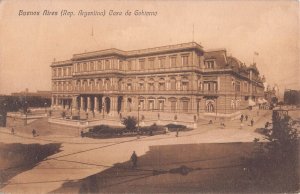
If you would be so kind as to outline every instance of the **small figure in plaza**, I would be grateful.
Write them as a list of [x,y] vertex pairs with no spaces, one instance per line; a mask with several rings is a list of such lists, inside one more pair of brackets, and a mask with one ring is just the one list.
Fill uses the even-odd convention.
[[12,134],[14,135],[15,131],[13,127],[12,126],[11,133]]
[[165,129],[165,134],[167,134],[169,132],[168,127],[163,128]]
[[243,129],[244,124],[241,122],[240,127],[240,129]]
[[83,138],[84,137],[84,133],[82,129],[81,131],[81,137]]
[[265,128],[268,128],[270,123],[268,122],[265,123]]
[[133,153],[131,156],[132,168],[136,168],[137,166],[138,157],[137,156],[134,150]]
[[221,127],[224,128],[226,127],[224,122],[221,122]]
[[212,120],[209,120],[209,124],[212,124],[213,123]]
[[177,127],[176,132],[176,137],[180,136],[179,135],[179,129]]
[[33,129],[32,132],[33,137],[37,136],[36,135],[36,131],[37,130]]
[[255,125],[254,124],[254,122],[253,117],[250,122],[251,122],[251,126]]
[[240,121],[243,122],[244,117],[243,113],[240,118]]
[[245,115],[245,121],[249,120],[248,119],[248,115]]
[[88,119],[88,115],[89,115],[87,111],[86,115],[86,119]]
[[152,136],[153,136],[153,131],[151,129],[149,135]]

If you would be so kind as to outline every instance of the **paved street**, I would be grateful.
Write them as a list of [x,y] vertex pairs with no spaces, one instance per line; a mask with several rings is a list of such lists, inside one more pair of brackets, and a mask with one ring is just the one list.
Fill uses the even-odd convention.
[[[4,183],[1,191],[7,193],[44,193],[56,191],[57,192],[66,191],[79,192],[79,188],[72,187],[73,190],[61,190],[64,184],[83,180],[91,175],[98,174],[106,170],[111,168],[118,163],[127,164],[134,149],[139,157],[149,154],[152,148],[174,145],[174,146],[191,144],[195,145],[219,143],[246,142],[252,142],[254,138],[262,138],[260,134],[254,132],[255,128],[263,127],[265,122],[271,119],[270,111],[256,119],[257,121],[253,127],[245,125],[243,129],[239,129],[239,122],[238,120],[227,123],[225,128],[221,128],[218,123],[211,125],[203,125],[194,130],[180,133],[179,137],[175,137],[175,133],[169,133],[165,135],[149,136],[141,136],[139,139],[134,137],[107,139],[95,139],[58,135],[52,134],[33,138],[30,134],[22,133],[11,135],[9,129],[3,128],[0,129],[0,142],[7,144],[16,144],[14,143],[27,144],[52,145],[57,144],[61,146],[55,154],[50,155],[37,164],[23,171]],[[172,168],[163,164],[165,160],[158,163],[148,164],[145,160],[139,168],[143,169],[159,169],[161,163],[163,168]],[[232,155],[237,154],[246,154],[242,148]],[[193,160],[198,154],[188,156],[185,159]],[[169,159],[177,155],[181,153],[171,155],[177,150],[171,150]],[[185,161],[180,156],[177,160]],[[152,179],[147,180],[153,183]],[[227,154],[220,152],[221,155]],[[183,149],[183,146],[177,149]],[[14,167],[13,165],[8,167]]]

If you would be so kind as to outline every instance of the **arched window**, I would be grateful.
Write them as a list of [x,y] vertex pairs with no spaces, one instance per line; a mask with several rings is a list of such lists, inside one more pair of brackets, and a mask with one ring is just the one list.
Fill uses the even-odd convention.
[[171,85],[170,90],[176,90],[176,79],[175,78],[171,78],[170,81],[170,87]]
[[160,78],[159,81],[159,90],[162,91],[166,89],[165,86],[165,79],[164,78]]
[[215,112],[214,106],[214,102],[213,101],[209,101],[206,105],[206,112]]
[[154,79],[152,78],[151,77],[148,81],[148,90],[153,91],[155,90],[154,83]]
[[105,90],[109,90],[111,86],[111,83],[109,79],[106,79],[105,82]]
[[182,90],[186,90],[185,91],[189,89],[189,81],[187,77],[183,77],[181,83],[182,81],[181,85],[182,83]]

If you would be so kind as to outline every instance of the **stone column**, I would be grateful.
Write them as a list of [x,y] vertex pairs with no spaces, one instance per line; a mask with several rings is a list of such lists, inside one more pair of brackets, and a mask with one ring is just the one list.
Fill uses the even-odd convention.
[[85,109],[83,109],[84,107],[84,103],[82,95],[80,98],[80,109],[83,110]]
[[58,106],[58,96],[56,96],[55,99],[55,106]]
[[127,105],[128,107],[127,101],[128,101],[127,97],[124,97],[123,100],[124,100],[123,107],[124,105],[123,112],[127,112],[127,107],[128,109]]
[[99,101],[97,96],[95,96],[94,99],[94,112],[97,112],[95,111],[99,112]]
[[87,111],[91,111],[91,98],[89,97],[87,97]]
[[111,105],[110,103],[111,107],[110,107],[112,112],[116,111],[115,106],[115,101],[116,97],[114,96],[113,96],[109,99],[111,99]]
[[72,101],[72,108],[75,110],[79,109],[78,108],[77,100],[77,96],[73,96]]
[[52,96],[51,101],[51,106],[53,107],[55,102],[53,101],[55,101],[54,96]]

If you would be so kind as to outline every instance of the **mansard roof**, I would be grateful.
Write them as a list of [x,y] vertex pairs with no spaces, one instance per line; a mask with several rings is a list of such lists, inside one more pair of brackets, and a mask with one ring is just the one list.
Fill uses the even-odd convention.
[[118,49],[114,48],[103,50],[88,52],[76,54],[74,54],[72,60],[76,60],[88,58],[102,57],[105,56],[114,56],[133,57],[145,55],[149,55],[163,53],[178,51],[188,50],[191,49],[195,49],[200,52],[203,52],[203,47],[199,44],[195,42],[190,42],[188,43],[184,43],[180,44],[163,46],[151,48],[137,50],[125,51]]

